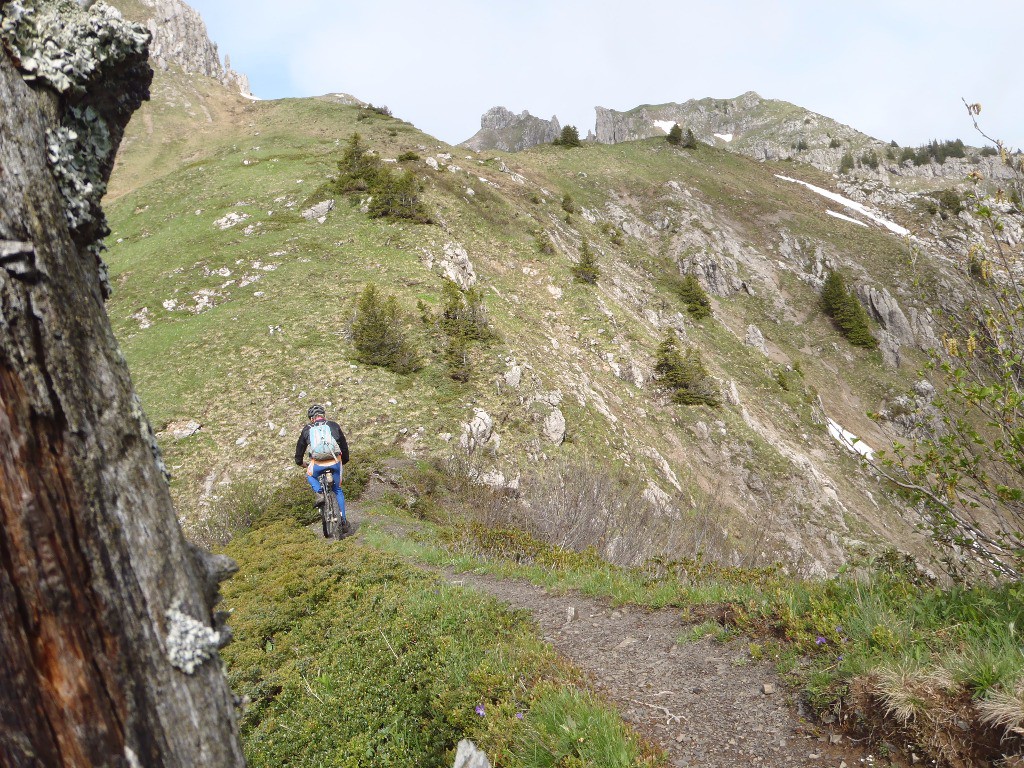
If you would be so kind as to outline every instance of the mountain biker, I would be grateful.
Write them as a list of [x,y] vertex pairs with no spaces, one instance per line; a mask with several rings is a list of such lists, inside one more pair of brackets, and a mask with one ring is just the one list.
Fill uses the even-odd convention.
[[345,513],[345,500],[341,485],[342,465],[349,461],[349,449],[343,432],[336,422],[327,420],[324,407],[319,404],[314,404],[306,411],[309,422],[303,429],[296,445],[295,461],[298,466],[305,466],[304,457],[308,449],[310,456],[310,461],[306,470],[307,479],[316,496],[316,507],[322,507],[325,502],[325,498],[319,476],[332,469],[334,480],[334,488],[343,524],[347,524]]

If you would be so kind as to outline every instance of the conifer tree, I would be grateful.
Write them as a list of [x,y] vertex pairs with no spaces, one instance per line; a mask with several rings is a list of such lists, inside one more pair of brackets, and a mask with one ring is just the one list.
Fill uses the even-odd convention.
[[600,269],[597,263],[595,254],[589,247],[587,240],[583,239],[580,251],[580,259],[572,268],[573,274],[577,281],[592,284],[596,284],[600,276]]
[[693,149],[697,148],[698,144],[697,140],[691,128],[687,128],[683,138],[681,146],[687,149]]
[[375,180],[378,172],[379,163],[376,157],[368,154],[368,150],[359,133],[353,133],[346,144],[342,157],[338,163],[339,175],[335,184],[339,192],[343,193],[364,191],[368,190]]
[[680,350],[674,330],[668,329],[656,353],[655,375],[661,386],[670,392],[673,402],[684,405],[707,405],[716,408],[720,403],[720,399],[713,380],[703,365],[698,352],[692,349],[687,350],[685,354]]
[[551,143],[559,146],[570,147],[581,147],[581,142],[578,130],[575,126],[567,125],[562,128],[560,136]]
[[375,284],[370,283],[360,296],[352,328],[352,337],[357,359],[365,364],[383,367],[400,374],[411,373],[420,367],[419,357],[414,348],[406,339],[396,298],[392,294],[382,298]]
[[833,321],[842,334],[851,344],[869,349],[877,348],[879,342],[871,333],[867,313],[863,306],[852,291],[848,289],[842,276],[838,271],[832,270],[826,278],[821,297],[823,310]]
[[687,311],[697,320],[703,320],[712,315],[712,309],[710,298],[700,284],[695,275],[688,273],[676,286],[676,292],[687,305]]
[[825,312],[829,317],[834,317],[841,307],[845,296],[848,292],[843,278],[840,272],[833,270],[827,276],[823,288],[821,296],[822,305]]
[[677,146],[681,144],[683,138],[682,127],[677,123],[675,123],[668,133],[666,139],[668,143]]

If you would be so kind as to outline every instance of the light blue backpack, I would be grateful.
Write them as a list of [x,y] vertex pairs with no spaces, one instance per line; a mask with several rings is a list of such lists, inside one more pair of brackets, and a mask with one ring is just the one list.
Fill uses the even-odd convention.
[[330,427],[326,421],[320,421],[311,426],[309,434],[309,451],[312,459],[321,461],[338,458],[340,454],[340,446],[333,436]]

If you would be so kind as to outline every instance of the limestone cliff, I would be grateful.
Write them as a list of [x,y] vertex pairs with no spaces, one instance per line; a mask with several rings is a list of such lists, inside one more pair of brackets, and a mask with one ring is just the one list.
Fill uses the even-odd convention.
[[222,62],[216,44],[210,40],[205,23],[197,11],[180,0],[139,0],[138,4],[116,3],[127,17],[144,23],[152,35],[150,50],[150,62],[155,69],[166,71],[173,66],[179,67],[186,73],[203,75],[214,79],[246,95],[250,94],[248,79],[244,74],[233,71],[227,58]]
[[478,151],[493,149],[510,152],[520,151],[530,147],[551,142],[561,134],[561,127],[555,115],[549,121],[533,116],[526,110],[517,115],[504,107],[496,106],[487,111],[481,118],[481,130],[460,145]]

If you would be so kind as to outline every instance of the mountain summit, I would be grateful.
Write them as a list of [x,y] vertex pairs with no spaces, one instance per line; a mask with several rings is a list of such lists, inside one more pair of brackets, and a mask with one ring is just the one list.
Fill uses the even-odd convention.
[[548,121],[531,115],[525,110],[518,115],[501,106],[496,106],[487,111],[481,118],[481,130],[460,145],[478,151],[493,149],[509,152],[517,152],[542,144],[550,143],[560,135],[561,127],[555,115]]
[[185,73],[201,75],[212,78],[244,95],[251,95],[247,76],[231,69],[229,56],[222,62],[216,44],[210,39],[205,23],[197,11],[180,0],[116,0],[112,4],[128,18],[145,24],[153,36],[150,46],[150,61],[156,70],[165,72],[174,67],[179,67]]

